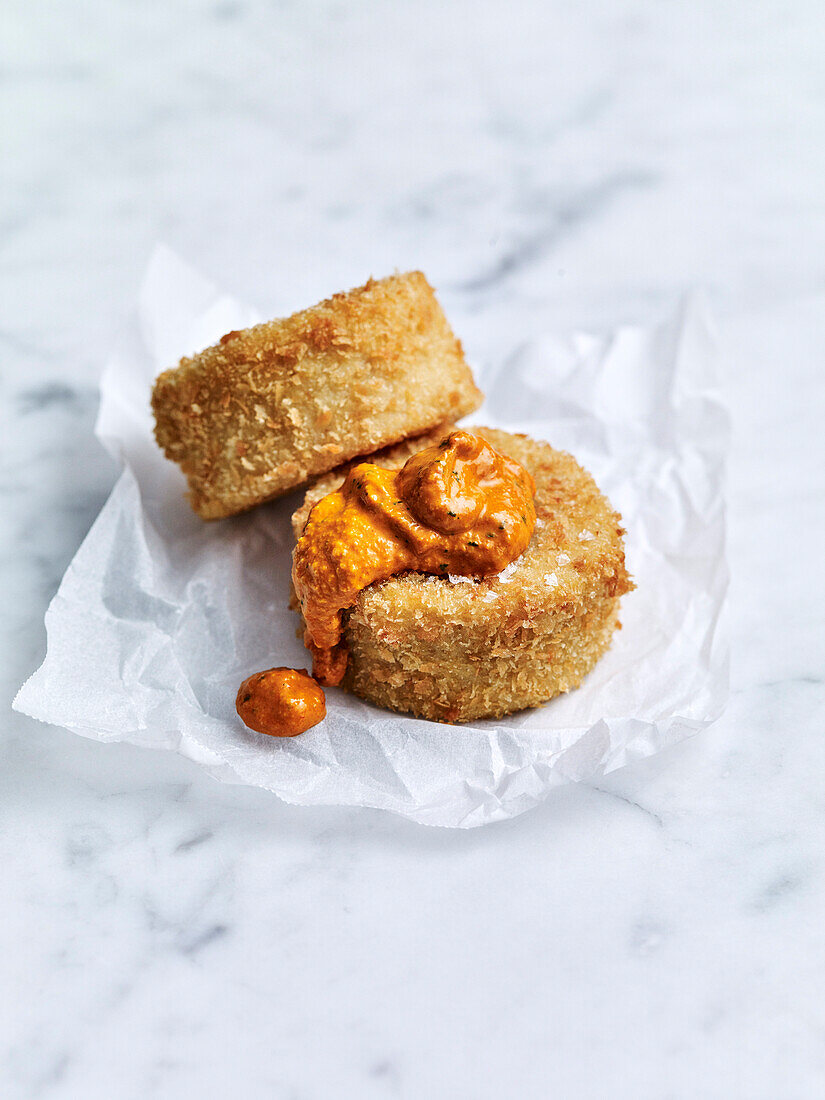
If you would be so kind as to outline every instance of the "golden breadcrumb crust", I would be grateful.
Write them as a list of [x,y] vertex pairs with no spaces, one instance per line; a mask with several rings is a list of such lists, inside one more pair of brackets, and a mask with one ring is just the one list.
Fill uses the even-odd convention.
[[463,353],[425,276],[419,271],[369,282],[286,318],[225,335],[218,344],[162,373],[155,382],[152,398],[157,443],[188,477],[191,507],[206,520],[238,513],[283,493],[345,461],[474,410],[482,402]]
[[[383,707],[442,722],[462,722],[503,715],[540,704],[578,686],[609,646],[618,622],[619,597],[634,587],[626,569],[621,521],[590,476],[570,455],[524,436],[486,428],[468,428],[523,464],[536,480],[537,525],[526,553],[497,578],[479,581],[407,573],[363,590],[350,614],[345,635],[351,653],[344,686],[356,694]],[[381,465],[399,468],[410,454],[441,439],[450,426],[387,450],[372,458]],[[297,538],[315,501],[342,482],[344,471],[334,471],[309,489],[304,505],[292,518]]]

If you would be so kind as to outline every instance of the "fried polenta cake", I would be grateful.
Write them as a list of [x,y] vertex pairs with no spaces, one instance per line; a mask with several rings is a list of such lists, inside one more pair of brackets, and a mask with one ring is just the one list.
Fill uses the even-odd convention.
[[[543,703],[578,686],[609,646],[619,622],[619,601],[634,586],[626,569],[621,519],[589,474],[570,455],[528,437],[486,428],[467,428],[526,467],[536,481],[536,526],[526,552],[494,578],[438,577],[410,571],[362,590],[348,616],[344,637],[350,653],[343,687],[381,707],[441,722],[461,722],[498,717]],[[448,426],[371,455],[371,462],[393,469],[400,468],[412,454],[437,442],[452,429]],[[311,486],[292,523],[297,538],[302,532],[313,504],[343,483],[347,467],[332,472]]]
[[156,440],[168,458],[179,464],[189,483],[188,497],[194,510],[205,520],[229,516],[276,497],[358,455],[365,454],[473,411],[483,401],[465,358],[428,281],[420,271],[374,280],[289,317],[225,334],[218,343],[159,375],[152,394]]

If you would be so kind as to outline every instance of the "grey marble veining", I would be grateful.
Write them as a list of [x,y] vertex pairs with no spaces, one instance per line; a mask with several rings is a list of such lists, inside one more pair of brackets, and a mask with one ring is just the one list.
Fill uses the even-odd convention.
[[257,790],[219,786],[183,760],[119,745],[103,747],[6,713],[0,728],[0,1095],[18,1100],[186,1098],[467,1097],[815,1100],[825,1092],[825,796],[825,603],[820,548],[825,530],[825,386],[825,18],[820,4],[489,3],[275,4],[227,0],[164,5],[8,0],[0,42],[0,258],[2,687],[6,700],[42,656],[44,609],[116,475],[93,436],[98,371],[131,304],[151,246],[161,238],[263,312],[281,313],[393,268],[423,267],[481,372],[536,332],[657,320],[689,285],[704,285],[719,318],[724,382],[735,425],[729,476],[733,691],[728,714],[708,733],[593,787],[568,787],[528,816],[466,834],[426,829],[374,813],[290,808]]

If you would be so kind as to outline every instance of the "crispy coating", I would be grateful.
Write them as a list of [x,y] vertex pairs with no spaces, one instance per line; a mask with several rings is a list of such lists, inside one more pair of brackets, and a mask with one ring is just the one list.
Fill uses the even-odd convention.
[[218,344],[162,373],[155,382],[152,398],[157,443],[187,476],[192,508],[205,519],[226,517],[275,497],[346,461],[475,410],[482,400],[457,341],[425,276],[418,271],[369,282],[285,319],[226,334]]
[[[537,525],[526,553],[496,578],[481,581],[444,579],[410,572],[361,591],[344,633],[351,652],[344,687],[383,707],[442,722],[462,722],[503,715],[537,705],[578,686],[608,647],[618,624],[619,597],[634,587],[626,569],[620,519],[587,472],[569,455],[526,437],[486,428],[468,428],[528,468],[536,482]],[[438,440],[449,427],[407,441],[372,458],[376,463],[399,468],[413,452]],[[304,505],[292,517],[297,538],[315,501],[342,482],[342,471],[334,471],[309,489]]]

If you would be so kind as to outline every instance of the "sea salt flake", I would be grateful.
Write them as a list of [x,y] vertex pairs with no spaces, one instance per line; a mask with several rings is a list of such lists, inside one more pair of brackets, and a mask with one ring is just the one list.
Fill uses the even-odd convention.
[[595,537],[592,532],[586,529],[579,533],[578,538],[579,542],[586,542],[591,540]]
[[522,559],[523,555],[509,564],[497,575],[495,579],[502,583],[506,583],[515,571]]
[[557,557],[557,565],[562,566],[569,564],[571,560],[569,556],[565,553],[560,553]]

